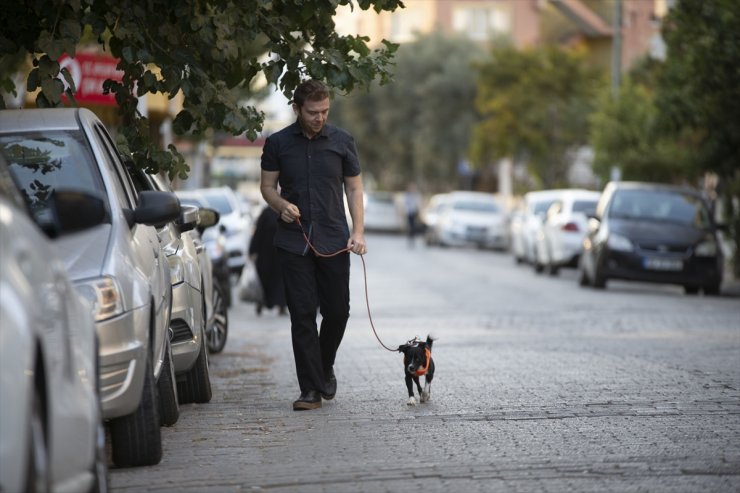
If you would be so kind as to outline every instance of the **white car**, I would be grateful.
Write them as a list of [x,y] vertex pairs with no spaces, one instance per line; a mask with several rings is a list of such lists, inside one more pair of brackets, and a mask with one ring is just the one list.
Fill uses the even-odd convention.
[[428,245],[432,245],[439,244],[435,234],[435,227],[439,220],[440,214],[444,208],[445,202],[448,196],[446,193],[440,193],[432,196],[427,204],[421,211],[421,220],[424,226],[425,242]]
[[535,243],[535,259],[534,266],[536,273],[546,269],[551,275],[557,275],[561,267],[577,267],[587,229],[588,217],[594,214],[601,192],[582,190],[568,190],[563,192],[562,196],[554,201],[546,213],[546,217]]
[[202,188],[194,190],[182,190],[176,192],[179,197],[196,199],[217,211],[220,216],[219,226],[224,226],[225,244],[228,266],[233,273],[240,274],[246,262],[247,256],[247,250],[253,225],[250,216],[244,213],[242,203],[236,192],[228,187],[215,187],[211,188]]
[[519,210],[514,216],[511,224],[512,250],[517,263],[534,263],[535,257],[535,242],[543,223],[547,211],[554,201],[562,195],[564,189],[553,190],[533,191],[525,194]]
[[448,194],[441,208],[432,235],[441,246],[474,246],[493,249],[506,250],[509,246],[508,223],[507,215],[493,194],[481,192],[461,191],[455,191]]
[[406,227],[405,220],[401,212],[397,196],[394,192],[377,191],[372,192],[366,192],[364,195],[364,225],[365,231],[374,232],[380,232],[399,233],[404,231]]
[[[0,445],[0,492],[57,491],[105,492],[108,488],[107,459],[105,453],[105,437],[99,393],[99,372],[96,330],[89,304],[84,303],[71,283],[63,264],[57,257],[50,241],[30,218],[24,202],[11,179],[4,161],[0,165],[0,301]],[[50,201],[50,209],[60,211],[71,204],[83,204],[90,197],[80,193],[57,193]],[[97,225],[99,218],[75,211],[75,229]],[[47,235],[73,234],[61,224],[69,218],[69,214],[62,213],[58,221],[47,228]]]

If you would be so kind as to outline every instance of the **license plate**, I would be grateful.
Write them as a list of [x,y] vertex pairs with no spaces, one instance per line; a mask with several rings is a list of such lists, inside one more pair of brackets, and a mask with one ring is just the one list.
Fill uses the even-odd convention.
[[652,270],[671,271],[679,271],[683,269],[683,261],[679,259],[672,259],[656,257],[649,257],[643,259],[643,264],[644,268]]

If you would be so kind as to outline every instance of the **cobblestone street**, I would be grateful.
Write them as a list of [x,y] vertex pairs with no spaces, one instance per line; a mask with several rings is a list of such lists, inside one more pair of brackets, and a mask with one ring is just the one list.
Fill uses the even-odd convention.
[[685,295],[679,287],[613,282],[603,291],[578,287],[574,270],[564,270],[559,277],[536,275],[530,267],[516,266],[510,254],[408,246],[404,237],[368,236],[367,270],[370,308],[379,337],[390,347],[432,333],[438,338],[432,351],[436,367],[431,402],[407,407],[401,354],[383,349],[373,335],[366,309],[360,257],[352,256],[352,315],[335,366],[339,386],[336,398],[315,411],[293,412],[291,404],[298,396],[287,316],[268,311],[258,318],[252,305],[236,300],[230,312],[230,334],[224,353],[210,356],[214,398],[209,404],[183,406],[179,423],[163,430],[164,456],[159,466],[110,470],[113,492],[468,492],[567,491],[734,492],[740,490],[740,299],[733,296],[707,297]]

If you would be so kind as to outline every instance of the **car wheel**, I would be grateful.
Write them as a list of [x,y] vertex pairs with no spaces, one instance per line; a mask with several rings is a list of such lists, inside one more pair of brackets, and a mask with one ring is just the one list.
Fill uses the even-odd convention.
[[185,374],[184,380],[178,382],[178,391],[181,403],[206,403],[210,401],[212,396],[212,391],[209,373],[207,343],[204,336],[204,331],[201,332],[202,342],[198,357],[192,368]]
[[178,394],[171,344],[169,340],[166,343],[165,357],[159,379],[157,383],[159,395],[159,402],[160,424],[166,426],[174,425],[178,421],[180,413]]
[[212,353],[220,353],[223,349],[226,343],[228,332],[228,309],[226,305],[222,290],[220,286],[214,283],[213,292],[213,299],[214,321],[213,325],[206,335],[208,350]]
[[43,398],[39,389],[35,389],[32,407],[32,413],[30,421],[28,455],[27,459],[26,480],[26,486],[25,491],[37,493],[50,491],[50,469],[48,453],[48,438],[46,434],[44,423],[44,409]]
[[721,290],[720,285],[719,283],[711,285],[705,286],[704,285],[703,290],[704,294],[710,296],[715,296],[719,295]]
[[607,283],[607,279],[601,271],[597,265],[594,269],[594,276],[592,280],[592,284],[594,288],[600,289],[604,289]]
[[690,295],[694,295],[698,294],[700,289],[699,286],[687,285],[683,285],[685,294]]
[[156,388],[151,362],[151,358],[149,355],[146,362],[144,384],[140,404],[132,414],[111,420],[110,426],[113,462],[117,467],[132,467],[158,464],[162,457],[162,446],[160,422]]

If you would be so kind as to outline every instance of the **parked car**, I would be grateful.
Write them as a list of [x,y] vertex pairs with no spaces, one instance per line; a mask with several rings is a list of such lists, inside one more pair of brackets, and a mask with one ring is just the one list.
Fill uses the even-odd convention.
[[[207,231],[219,231],[211,226],[217,224],[219,219],[218,212],[208,208],[199,208],[200,221],[196,229],[191,232],[194,241],[199,251],[199,258],[202,269],[211,279],[211,287],[206,287],[207,297],[209,292],[211,301],[206,303],[207,312],[206,329],[206,340],[209,353],[220,353],[224,349],[228,334],[228,311],[231,293],[228,269],[222,268],[220,276],[214,267],[216,263],[209,254],[207,246],[207,240],[203,238]],[[223,242],[220,248],[223,252]],[[219,235],[215,241],[219,242]],[[223,288],[225,283],[228,288]],[[226,266],[225,262],[221,263]]]
[[[54,245],[32,220],[25,203],[13,183],[4,161],[0,159],[0,296],[0,466],[0,492],[42,491],[69,491],[106,492],[108,487],[107,458],[105,454],[105,435],[100,404],[97,336],[89,305],[83,302],[70,281],[63,264],[57,257]],[[82,214],[75,208],[79,205],[99,202],[96,197],[77,193],[58,192],[49,198],[48,209],[56,219],[45,224],[46,233],[55,237],[98,225],[105,214]]]
[[723,257],[718,232],[721,227],[715,223],[708,204],[700,192],[684,187],[638,182],[610,182],[605,188],[597,206],[596,213],[590,222],[579,267],[581,284],[604,289],[609,279],[617,279],[682,285],[686,293],[694,294],[701,290],[710,295],[719,294],[723,275]]
[[151,191],[137,193],[111,137],[99,119],[88,109],[66,108],[54,109],[0,110],[0,153],[6,158],[11,173],[30,207],[36,222],[43,225],[53,221],[53,211],[49,207],[49,198],[68,189],[98,197],[93,204],[82,201],[74,210],[100,213],[104,216],[100,224],[73,235],[64,235],[54,240],[54,245],[77,289],[93,306],[99,345],[103,416],[109,424],[113,462],[119,466],[151,465],[161,461],[160,401],[164,406],[177,405],[177,395],[171,362],[171,349],[168,336],[172,293],[169,265],[162,250],[155,226],[174,220],[180,216],[180,205],[175,194]]
[[364,226],[366,231],[371,232],[402,233],[406,227],[404,218],[397,200],[397,194],[385,191],[374,191],[364,193]]
[[[170,266],[172,289],[172,306],[170,322],[170,341],[173,361],[177,382],[178,398],[180,403],[205,403],[211,401],[212,393],[208,360],[208,353],[205,338],[209,309],[206,302],[212,300],[212,274],[210,270],[204,272],[199,252],[191,232],[200,222],[199,207],[181,204],[181,216],[175,220],[161,225],[157,228],[160,240]],[[132,161],[128,160],[127,166],[137,191],[154,190],[168,192],[172,192],[169,184],[160,176],[147,174],[142,170],[136,169]]]
[[534,263],[536,238],[542,226],[547,211],[554,201],[563,194],[563,189],[551,190],[532,191],[525,194],[519,208],[514,214],[510,224],[511,244],[511,249],[517,263]]
[[227,260],[230,271],[238,276],[246,263],[248,245],[253,225],[249,215],[243,213],[243,205],[235,191],[228,187],[214,187],[176,192],[181,199],[188,198],[194,198],[199,200],[217,211],[220,216],[219,225],[224,226],[223,230],[226,242],[225,246],[227,255]]
[[[205,246],[205,253],[210,260],[213,282],[212,302],[211,303],[212,311],[208,318],[207,331],[206,335],[208,348],[211,353],[218,353],[222,351],[226,343],[228,331],[228,310],[231,304],[231,289],[230,270],[228,265],[225,244],[224,226],[218,225],[206,228],[199,225],[194,232],[196,245],[201,244]],[[207,214],[211,211],[218,216],[218,212],[213,209],[208,208],[205,199],[190,194],[186,195],[179,191],[176,192],[182,203],[197,206],[201,215]]]
[[600,192],[573,189],[564,191],[562,195],[554,201],[547,211],[542,227],[536,236],[535,243],[535,255],[534,268],[537,273],[546,270],[552,275],[557,275],[561,267],[577,267],[583,245],[583,240],[586,233],[588,217],[594,215]]
[[439,243],[436,233],[435,227],[439,220],[440,215],[444,207],[448,195],[444,193],[433,195],[425,207],[421,210],[421,220],[424,228],[425,242],[428,245],[435,245]]
[[476,246],[480,248],[486,248],[506,250],[509,245],[507,215],[493,194],[481,192],[455,191],[448,194],[441,209],[436,223],[433,228],[433,236],[441,246]]

